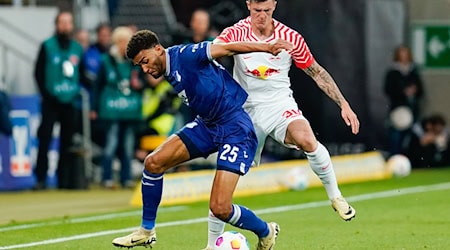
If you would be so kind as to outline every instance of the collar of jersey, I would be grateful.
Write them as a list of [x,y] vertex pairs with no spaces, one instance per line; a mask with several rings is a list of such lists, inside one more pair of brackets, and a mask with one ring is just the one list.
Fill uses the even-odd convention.
[[250,23],[249,27],[249,31],[250,37],[254,42],[270,42],[274,40],[275,40],[276,37],[275,34],[278,27],[279,23],[275,18],[272,18],[274,26],[274,32],[271,34],[272,35],[264,40],[259,39],[254,33],[251,26],[251,18],[249,15],[248,20],[249,24]]
[[170,72],[170,61],[169,50],[167,49],[165,49],[166,59],[166,69],[165,76],[169,76]]

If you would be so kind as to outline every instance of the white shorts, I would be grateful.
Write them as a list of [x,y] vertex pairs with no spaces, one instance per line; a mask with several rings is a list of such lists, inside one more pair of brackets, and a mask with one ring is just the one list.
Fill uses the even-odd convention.
[[258,147],[256,152],[254,161],[256,165],[260,164],[262,150],[263,150],[266,138],[269,136],[282,145],[289,148],[297,148],[297,145],[288,144],[284,143],[289,123],[295,120],[306,120],[292,96],[287,98],[284,98],[270,106],[267,105],[261,106],[244,107],[247,112],[250,116],[254,126],[258,141]]

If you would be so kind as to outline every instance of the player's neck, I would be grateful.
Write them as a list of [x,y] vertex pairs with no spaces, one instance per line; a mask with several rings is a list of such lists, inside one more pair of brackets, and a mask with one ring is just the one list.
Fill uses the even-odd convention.
[[272,36],[272,35],[274,31],[274,26],[272,25],[269,26],[261,29],[254,26],[253,25],[252,30],[254,34],[260,40],[265,40]]

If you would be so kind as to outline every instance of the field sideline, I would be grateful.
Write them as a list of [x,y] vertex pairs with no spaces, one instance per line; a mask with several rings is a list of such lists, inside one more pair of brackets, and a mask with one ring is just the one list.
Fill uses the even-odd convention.
[[[340,221],[329,207],[329,202],[323,200],[325,193],[321,188],[310,189],[302,192],[290,192],[241,198],[235,200],[252,208],[266,220],[272,219],[280,223],[282,230],[276,249],[416,249],[420,248],[443,249],[450,244],[448,233],[448,225],[450,225],[450,214],[445,212],[450,204],[449,192],[450,186],[450,168],[425,171],[416,171],[408,178],[347,185],[342,185],[342,190],[358,211],[356,220],[349,222]],[[141,212],[132,210],[72,218],[56,219],[27,223],[13,223],[9,225],[0,226],[0,249],[15,249],[32,247],[38,249],[114,249],[110,243],[112,238],[134,230],[139,223]],[[208,204],[204,202],[180,206],[164,207],[160,210],[158,226],[158,243],[155,249],[201,249],[206,239],[206,219],[204,215]],[[245,232],[252,246],[256,241],[256,237]],[[335,241],[339,237],[345,237],[339,241]],[[189,244],[182,240],[190,239]],[[193,235],[192,232],[202,232]]]

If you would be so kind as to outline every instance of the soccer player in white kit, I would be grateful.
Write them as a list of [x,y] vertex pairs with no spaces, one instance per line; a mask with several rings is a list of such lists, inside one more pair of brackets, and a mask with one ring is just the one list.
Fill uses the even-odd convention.
[[[296,31],[272,18],[277,2],[273,0],[247,0],[247,6],[250,16],[227,28],[215,39],[214,43],[247,41],[262,42],[273,42],[280,38],[291,42],[294,46],[291,51],[284,51],[276,56],[266,53],[257,52],[237,55],[234,56],[235,65],[233,71],[233,75],[249,95],[244,107],[249,114],[254,125],[258,140],[258,147],[254,161],[259,164],[261,154],[266,138],[270,136],[279,143],[287,147],[300,149],[304,151],[311,167],[323,184],[333,207],[342,219],[348,221],[355,217],[356,211],[343,198],[339,189],[328,150],[317,140],[308,121],[303,115],[293,97],[288,74],[293,60],[296,66],[312,77],[320,89],[336,103],[341,109],[341,115],[346,125],[350,126],[353,134],[357,134],[359,130],[359,121],[330,74],[315,60],[302,36]],[[208,246],[204,249],[213,249],[215,239],[224,231],[224,223],[209,213],[208,228]]]

